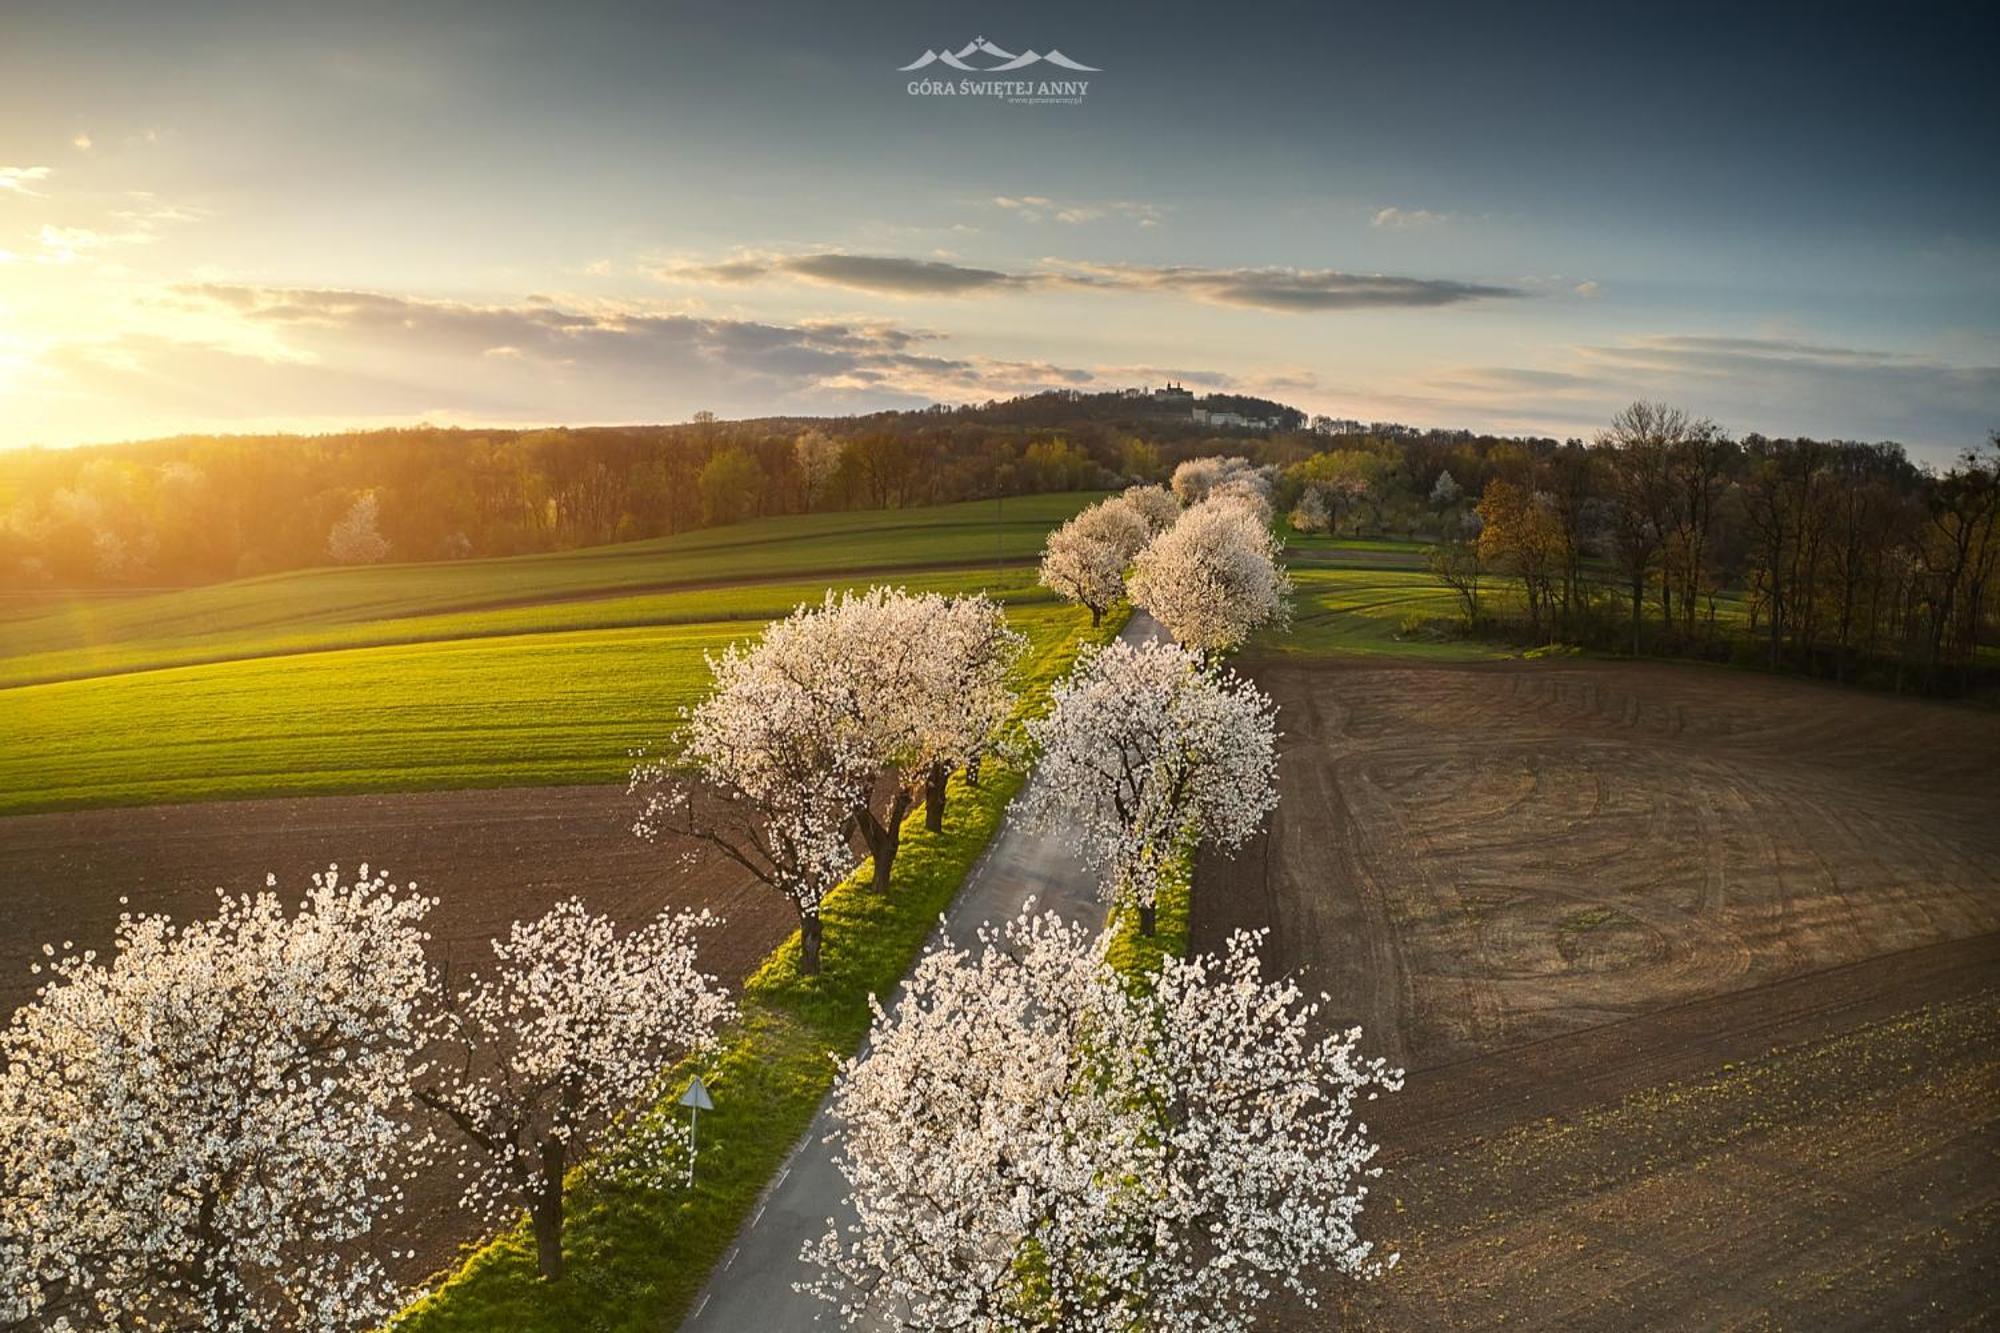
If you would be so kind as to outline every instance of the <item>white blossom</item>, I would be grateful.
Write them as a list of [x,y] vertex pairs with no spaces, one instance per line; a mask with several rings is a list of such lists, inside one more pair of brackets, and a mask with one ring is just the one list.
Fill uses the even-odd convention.
[[[561,1278],[564,1178],[616,1118],[658,1101],[662,1076],[676,1061],[711,1046],[717,1027],[734,1012],[730,999],[698,965],[697,934],[718,923],[709,913],[664,913],[642,928],[621,934],[615,923],[569,898],[533,922],[515,922],[507,938],[492,941],[497,968],[473,975],[465,986],[444,996],[434,1077],[421,1093],[424,1102],[449,1116],[470,1146],[465,1205],[491,1218],[523,1209],[531,1216],[543,1277]],[[678,1146],[678,1125],[657,1117],[643,1125],[638,1157],[629,1143],[620,1165],[628,1175],[668,1171]]]
[[1285,624],[1289,616],[1289,579],[1278,559],[1281,549],[1268,524],[1268,505],[1246,493],[1223,493],[1186,511],[1173,526],[1153,539],[1135,560],[1129,583],[1131,601],[1151,613],[1182,644],[1205,653],[1227,652],[1241,645],[1254,630],[1267,623]]
[[1124,490],[1122,497],[1146,522],[1151,533],[1156,534],[1168,527],[1178,518],[1181,508],[1180,502],[1166,487],[1155,485],[1134,485]]
[[852,711],[847,682],[816,673],[787,627],[806,613],[803,607],[790,621],[775,622],[753,650],[731,645],[709,662],[715,683],[711,693],[686,716],[678,756],[643,759],[631,771],[630,790],[642,803],[633,830],[642,838],[712,846],[790,901],[800,918],[806,971],[816,970],[820,936],[819,908],[826,894],[845,876],[854,859],[847,833],[856,789],[869,770],[869,755],[846,717]]
[[1275,468],[1253,466],[1244,456],[1191,458],[1177,466],[1171,481],[1172,492],[1184,506],[1192,507],[1209,498],[1214,491],[1238,482],[1268,492],[1275,475]]
[[1387,1265],[1357,1233],[1375,1149],[1358,1114],[1362,1102],[1400,1086],[1400,1073],[1356,1054],[1359,1030],[1318,1038],[1319,1010],[1290,982],[1263,979],[1251,935],[1236,934],[1221,958],[1167,959],[1148,985],[1131,985],[1106,963],[1105,938],[1028,910],[1003,930],[983,929],[978,954],[940,946],[917,966],[893,1017],[879,1006],[866,1053],[845,1063],[832,1099],[837,1160],[857,1219],[844,1233],[835,1223],[805,1254],[822,1272],[807,1289],[838,1305],[847,1323],[887,1312],[904,1328],[987,1330],[1242,1330],[1280,1287],[1313,1302],[1329,1276],[1371,1277]]
[[380,562],[389,555],[390,544],[379,530],[379,500],[372,490],[361,495],[331,529],[327,544],[329,558],[340,564],[360,564]]
[[288,916],[275,892],[221,898],[216,918],[177,926],[164,917],[121,915],[113,955],[101,964],[88,951],[53,964],[54,979],[9,1024],[0,1083],[0,1322],[76,1330],[371,1329],[400,1304],[378,1252],[380,1223],[400,1209],[402,1180],[430,1148],[410,1127],[426,982],[422,920],[435,901],[399,891],[363,865],[359,882],[342,884],[336,867],[317,875],[297,913]]
[[1144,546],[1153,533],[1152,523],[1145,512],[1122,495],[1090,505],[1068,522],[1082,533],[1111,545],[1128,560]]
[[1150,934],[1159,883],[1176,858],[1201,842],[1229,851],[1251,837],[1276,803],[1275,707],[1268,697],[1234,673],[1218,670],[1177,645],[1151,640],[1136,646],[1121,640],[1083,654],[1074,670],[1052,689],[1050,711],[1028,723],[1028,736],[1038,755],[1035,780],[1016,804],[1023,819],[1066,836],[1112,900],[1139,908],[1143,930]]
[[1289,522],[1296,531],[1308,533],[1322,533],[1330,531],[1331,515],[1323,494],[1318,488],[1309,487],[1302,494],[1289,516]]
[[1089,507],[1048,535],[1038,581],[1070,601],[1090,609],[1093,625],[1101,623],[1102,614],[1123,596],[1125,569],[1151,536],[1154,529],[1145,509],[1120,496]]
[[820,902],[854,864],[849,834],[858,831],[874,856],[876,885],[888,885],[904,817],[921,796],[934,823],[942,820],[945,786],[951,772],[972,762],[1015,706],[1008,675],[1025,641],[1006,626],[1001,608],[982,595],[952,598],[877,587],[864,594],[832,594],[767,627],[756,644],[710,659],[715,688],[688,716],[680,748],[684,766],[653,759],[634,768],[631,788],[643,797],[638,833],[712,844],[791,900],[800,914],[806,970],[817,967]]

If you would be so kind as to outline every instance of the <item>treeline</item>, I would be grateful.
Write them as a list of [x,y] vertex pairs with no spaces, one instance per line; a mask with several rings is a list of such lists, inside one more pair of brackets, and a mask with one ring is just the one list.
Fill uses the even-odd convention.
[[[1636,404],[1593,440],[1506,437],[1302,416],[1278,403],[1218,396],[1055,393],[969,407],[827,419],[783,418],[646,427],[519,431],[413,429],[321,436],[193,437],[81,449],[0,453],[0,588],[65,588],[197,583],[331,563],[465,558],[587,547],[776,514],[871,509],[1161,481],[1188,458],[1241,454],[1278,472],[1274,501],[1305,531],[1415,537],[1437,544],[1439,576],[1464,590],[1468,621],[1524,640],[1704,656],[1937,692],[1970,687],[1996,620],[2000,450],[1984,449],[1941,471],[1915,465],[1898,445],[1730,436],[1678,410]],[[1298,430],[1221,432],[1191,420],[1191,404],[1284,420]],[[1503,580],[1513,591],[1505,603],[1479,593]]]
[[839,418],[772,418],[722,423],[706,413],[679,425],[522,431],[417,428],[341,434],[190,437],[72,449],[0,452],[0,587],[105,587],[208,582],[322,564],[450,559],[567,549],[657,536],[768,515],[896,507],[1159,480],[1177,461],[1200,453],[1241,452],[1242,436],[1193,422],[1194,403],[1303,426],[1304,416],[1275,402],[1231,396],[1084,394],[1063,391],[973,406]]
[[[909,506],[1156,479],[1179,458],[1223,447],[1219,439],[1142,402],[1090,417],[1068,395],[1043,395],[1016,405],[835,419],[772,419],[633,428],[508,431],[417,428],[319,436],[187,437],[131,444],[0,454],[0,587],[105,587],[207,582],[323,564],[450,559],[567,549],[651,537],[768,515]],[[1140,436],[1142,430],[1174,437],[1164,447]],[[1028,424],[1046,417],[1067,427]]]
[[323,564],[451,559],[568,549],[655,536],[760,516],[830,508],[887,507],[1010,492],[1078,488],[1097,484],[1104,467],[1063,439],[964,438],[957,432],[830,433],[804,423],[704,423],[674,427],[513,432],[414,429],[313,437],[278,436],[171,439],[138,445],[0,454],[0,583],[17,587],[198,583]]
[[[1307,526],[1430,536],[1433,571],[1459,593],[1467,622],[1537,642],[1706,657],[1931,692],[1964,692],[1992,670],[1993,627],[2000,611],[2000,435],[1942,471],[1917,466],[1898,445],[1728,436],[1714,424],[1673,408],[1640,402],[1622,413],[1593,441],[1444,444],[1436,439],[1359,437],[1287,469],[1284,496]],[[1504,612],[1480,591],[1500,581],[1515,594]]]

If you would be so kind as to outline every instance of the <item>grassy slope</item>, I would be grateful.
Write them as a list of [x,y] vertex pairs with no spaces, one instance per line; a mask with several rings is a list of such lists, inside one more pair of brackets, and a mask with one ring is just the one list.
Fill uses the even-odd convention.
[[1435,642],[1402,634],[1402,622],[1409,616],[1444,619],[1457,614],[1455,596],[1425,572],[1377,569],[1313,569],[1293,569],[1295,596],[1291,629],[1269,630],[1256,637],[1247,651],[1254,653],[1351,654],[1445,661],[1491,660],[1518,655],[1512,648],[1471,640],[1449,639]]
[[190,637],[140,638],[0,658],[0,688],[191,665],[366,647],[533,634],[553,631],[630,628],[724,621],[764,621],[784,614],[802,601],[816,601],[829,589],[883,582],[918,590],[950,592],[985,590],[1014,599],[1051,597],[1034,586],[1034,569],[1026,564],[942,572],[890,571],[850,579],[832,575],[796,581],[701,587],[671,591],[595,597],[367,620],[275,624]]
[[[756,632],[752,621],[733,621],[630,629],[571,631],[351,650],[137,673],[0,690],[0,813],[269,795],[618,781],[626,774],[632,745],[658,743],[710,679],[703,655]],[[1060,645],[1073,626],[1074,612],[1045,602],[1010,605],[1010,621],[1028,636],[1037,659]]]
[[[1025,567],[923,573],[920,567],[989,558],[997,541],[1010,558],[1033,554],[1046,530],[1092,497],[1069,495],[1010,500],[1002,528],[989,504],[773,520],[657,541],[511,560],[319,571],[114,601],[81,599],[58,611],[0,624],[0,813],[247,796],[618,780],[634,744],[657,742],[706,683],[705,655],[842,581],[837,572],[912,561],[912,572],[855,578],[951,592],[986,588],[1009,601],[1011,618],[1043,649],[1068,622]],[[714,584],[765,573],[773,582]],[[617,592],[617,588],[679,586],[677,591]]]
[[[605,1182],[580,1171],[572,1186],[567,1247],[572,1273],[560,1287],[535,1278],[532,1242],[519,1226],[479,1249],[433,1294],[413,1307],[398,1328],[406,1333],[482,1333],[497,1329],[572,1333],[576,1330],[654,1330],[674,1327],[734,1237],[791,1145],[805,1132],[834,1075],[834,1054],[856,1050],[870,1026],[869,996],[888,994],[914,962],[939,917],[999,826],[1023,776],[1017,769],[995,764],[978,790],[954,777],[944,832],[931,835],[916,811],[905,828],[892,891],[881,895],[864,887],[872,870],[866,863],[828,899],[821,976],[800,977],[796,933],[744,987],[741,1017],[717,1055],[673,1071],[662,1089],[671,1098],[698,1068],[713,1088],[718,1110],[703,1117],[704,1146],[697,1185],[690,1191],[653,1192]],[[1023,690],[1027,708],[1039,707],[1051,682],[1067,670],[1082,642],[1110,638],[1116,621],[1093,632],[1082,612],[1063,609],[1062,630],[1034,660]]]
[[1015,497],[998,510],[991,502],[768,519],[648,541],[544,555],[422,564],[318,569],[123,599],[83,598],[27,618],[0,621],[0,658],[149,643],[168,645],[523,605],[701,584],[782,581],[864,570],[1026,560],[1038,554],[1047,531],[1098,497],[1092,493]]

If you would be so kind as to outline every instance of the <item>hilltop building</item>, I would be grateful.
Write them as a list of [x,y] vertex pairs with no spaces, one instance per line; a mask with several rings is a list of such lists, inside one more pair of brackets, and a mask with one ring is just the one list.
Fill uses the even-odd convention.
[[1192,409],[1192,418],[1196,423],[1220,426],[1267,430],[1277,429],[1279,424],[1276,420],[1266,417],[1254,417],[1231,411],[1209,409],[1197,406]]

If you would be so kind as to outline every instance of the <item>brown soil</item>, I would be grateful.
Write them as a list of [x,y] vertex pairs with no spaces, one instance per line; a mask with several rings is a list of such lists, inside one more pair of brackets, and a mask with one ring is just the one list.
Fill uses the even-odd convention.
[[[644,844],[631,833],[632,802],[622,787],[568,787],[263,800],[25,815],[0,819],[0,885],[4,885],[7,930],[0,932],[0,1014],[32,998],[38,980],[28,970],[44,942],[102,948],[110,942],[120,912],[162,912],[181,920],[212,913],[217,885],[235,894],[262,888],[266,871],[275,872],[289,901],[315,871],[335,860],[349,879],[364,860],[439,901],[430,918],[435,956],[456,970],[491,959],[488,942],[517,919],[536,916],[562,897],[579,896],[593,909],[637,925],[668,906],[711,909],[725,921],[703,941],[703,961],[732,989],[792,930],[795,918],[786,902],[718,855],[683,863],[673,851]],[[442,1167],[412,1190],[419,1251],[411,1276],[432,1271],[480,1230],[456,1211],[451,1168]]]
[[1376,1115],[1385,1168],[1366,1227],[1403,1263],[1335,1314],[1291,1309],[1276,1326],[1624,1328],[1979,1324],[2000,1260],[2000,788],[2000,717],[1706,669],[1573,662],[1441,669],[1270,662],[1251,672],[1281,703],[1283,800],[1266,837],[1233,861],[1204,860],[1197,878],[1194,944],[1213,948],[1233,926],[1269,927],[1268,959],[1329,993],[1334,1017],[1366,1027],[1365,1045],[1416,1071]]

